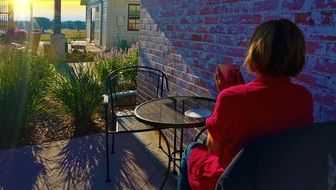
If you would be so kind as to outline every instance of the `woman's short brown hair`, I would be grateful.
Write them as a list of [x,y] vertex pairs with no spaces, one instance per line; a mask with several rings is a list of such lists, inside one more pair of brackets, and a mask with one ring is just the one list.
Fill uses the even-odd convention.
[[263,23],[257,27],[253,34],[249,45],[245,62],[248,70],[259,73],[266,76],[285,76],[290,77],[295,76],[300,73],[305,63],[305,43],[302,31],[291,21],[284,19],[272,20]]

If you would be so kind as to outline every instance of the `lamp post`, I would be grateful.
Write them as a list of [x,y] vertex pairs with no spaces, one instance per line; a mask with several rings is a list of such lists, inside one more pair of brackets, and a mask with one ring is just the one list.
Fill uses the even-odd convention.
[[56,34],[60,34],[61,32],[61,0],[55,0],[54,9],[54,29],[53,33]]
[[29,34],[29,42],[32,43],[32,38],[33,24],[33,1],[31,0],[30,3],[30,19]]
[[14,11],[13,4],[13,0],[9,0],[8,3],[8,29],[13,29],[14,27]]

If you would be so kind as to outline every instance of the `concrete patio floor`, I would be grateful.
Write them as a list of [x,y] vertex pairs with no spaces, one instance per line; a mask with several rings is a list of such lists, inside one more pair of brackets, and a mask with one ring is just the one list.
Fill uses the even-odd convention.
[[[161,150],[157,148],[158,141],[154,132],[149,133],[131,134],[121,134],[116,136],[116,154],[110,154],[111,183],[105,183],[105,154],[104,135],[100,134],[67,140],[52,142],[39,145],[22,147],[13,149],[0,150],[0,189],[79,189],[83,190],[88,189],[137,189],[158,189],[166,174],[167,158]],[[176,177],[170,175],[164,189],[175,189],[176,185]]]

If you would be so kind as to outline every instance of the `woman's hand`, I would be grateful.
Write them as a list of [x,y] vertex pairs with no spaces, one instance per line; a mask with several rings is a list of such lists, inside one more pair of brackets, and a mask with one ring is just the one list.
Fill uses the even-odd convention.
[[215,83],[218,90],[218,91],[222,91],[222,90],[232,86],[243,84],[245,83],[244,79],[241,72],[240,73],[239,66],[238,66],[231,64],[222,64],[217,67],[214,77],[215,79]]

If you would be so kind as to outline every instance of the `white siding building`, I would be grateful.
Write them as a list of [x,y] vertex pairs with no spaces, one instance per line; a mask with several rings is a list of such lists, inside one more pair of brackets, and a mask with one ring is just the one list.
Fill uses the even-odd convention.
[[103,49],[110,49],[113,47],[119,47],[126,40],[129,45],[137,41],[138,40],[140,19],[140,0],[81,0],[81,5],[86,5],[86,25],[87,41],[93,42],[97,46]]

